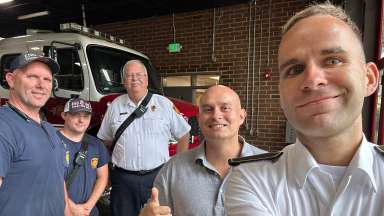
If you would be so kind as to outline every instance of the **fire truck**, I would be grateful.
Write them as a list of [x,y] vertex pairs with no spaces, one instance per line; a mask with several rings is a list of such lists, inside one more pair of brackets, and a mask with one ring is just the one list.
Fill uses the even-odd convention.
[[[27,31],[27,35],[4,39],[0,40],[0,105],[5,104],[8,98],[8,86],[4,76],[9,70],[10,63],[16,56],[23,52],[32,52],[46,55],[55,58],[58,62],[61,69],[59,73],[54,76],[54,89],[51,97],[42,109],[42,114],[46,117],[47,121],[58,127],[62,127],[63,121],[60,114],[63,110],[65,102],[72,97],[79,97],[91,101],[94,112],[88,133],[95,135],[99,128],[108,105],[118,96],[126,92],[122,84],[122,70],[126,61],[133,59],[138,59],[144,63],[148,72],[149,90],[154,93],[163,94],[158,75],[155,68],[148,57],[139,52],[124,46],[124,40],[115,37],[89,28],[72,23],[60,24],[60,32],[51,32]],[[190,103],[172,98],[169,98],[180,112],[190,124],[192,128],[191,132],[190,149],[198,144],[198,136],[199,134],[196,117],[198,113],[198,108]],[[170,140],[170,155],[175,154],[176,145]]]

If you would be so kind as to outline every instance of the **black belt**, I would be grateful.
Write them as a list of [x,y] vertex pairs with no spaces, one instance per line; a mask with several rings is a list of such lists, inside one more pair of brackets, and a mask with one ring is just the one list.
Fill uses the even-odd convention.
[[147,170],[142,170],[136,171],[126,170],[116,166],[115,165],[113,169],[119,172],[128,174],[139,175],[144,175],[149,174],[158,170],[163,166],[163,164],[153,169]]

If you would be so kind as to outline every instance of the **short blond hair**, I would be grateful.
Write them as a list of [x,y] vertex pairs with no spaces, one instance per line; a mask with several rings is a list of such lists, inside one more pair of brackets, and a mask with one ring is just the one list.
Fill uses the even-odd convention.
[[345,11],[340,7],[334,5],[328,1],[324,2],[326,3],[317,4],[313,4],[308,7],[305,9],[297,13],[287,21],[285,25],[282,28],[282,35],[284,35],[290,29],[299,21],[305,18],[318,15],[328,15],[336,18],[342,21],[348,25],[352,30],[354,32],[362,46],[362,37],[361,32],[357,26],[353,21],[349,15],[347,15]]

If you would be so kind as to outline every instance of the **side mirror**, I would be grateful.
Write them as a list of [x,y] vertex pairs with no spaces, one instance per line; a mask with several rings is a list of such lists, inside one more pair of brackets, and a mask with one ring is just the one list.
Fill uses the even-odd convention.
[[54,91],[58,91],[59,87],[58,80],[56,77],[53,79],[53,87]]
[[51,58],[57,61],[57,50],[55,46],[44,46],[43,48],[44,56],[50,57]]
[[56,77],[53,77],[53,85],[52,92],[55,97],[56,97],[55,92],[58,91],[59,87],[58,80]]

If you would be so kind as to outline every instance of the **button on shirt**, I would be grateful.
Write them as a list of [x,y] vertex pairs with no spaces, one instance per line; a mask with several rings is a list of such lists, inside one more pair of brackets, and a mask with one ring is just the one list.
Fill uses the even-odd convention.
[[225,195],[226,201],[225,205],[228,215],[241,216],[267,215],[280,216],[310,216],[369,215],[384,215],[383,207],[384,199],[384,154],[379,152],[373,144],[368,142],[365,137],[346,170],[344,175],[337,187],[329,174],[321,170],[318,164],[305,146],[298,141],[294,144],[284,148],[283,154],[276,162],[264,161],[243,164],[233,169],[227,184],[227,190]]
[[[182,115],[176,112],[173,107],[173,103],[168,99],[154,93],[147,106],[147,110],[142,117],[136,119],[127,127],[118,140],[115,146],[112,156],[112,163],[121,168],[127,170],[135,171],[142,170],[149,170],[159,166],[164,163],[169,159],[168,145],[171,138],[179,139],[187,133],[190,129],[189,125]],[[127,94],[123,94],[115,99],[108,108],[97,136],[103,140],[113,140],[114,135],[119,127],[126,119],[138,106],[129,98]]]
[[[220,216],[225,215],[224,210],[224,195],[223,190],[227,177],[222,180],[218,172],[207,160],[205,156],[205,145],[201,144],[198,148],[183,153],[175,156],[163,166],[156,178],[154,184],[159,190],[159,201],[161,205],[166,205],[171,208],[173,216],[187,216],[191,215],[206,216]],[[241,137],[241,140],[244,144],[241,152],[241,156],[247,156],[266,152],[263,150],[248,144]]]

